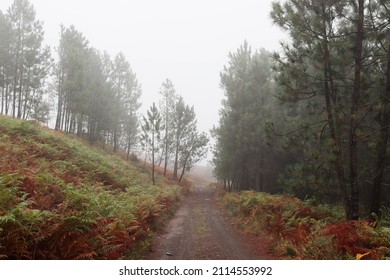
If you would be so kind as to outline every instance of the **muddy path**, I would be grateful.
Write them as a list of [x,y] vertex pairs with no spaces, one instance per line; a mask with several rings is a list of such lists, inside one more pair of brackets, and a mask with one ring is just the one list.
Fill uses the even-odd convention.
[[214,198],[214,189],[210,188],[206,183],[202,183],[195,186],[183,202],[181,206],[171,220],[166,226],[163,232],[157,238],[152,248],[152,252],[146,259],[166,259],[187,260],[191,259],[195,260],[208,259],[218,260],[229,259],[273,259],[272,255],[267,252],[267,245],[264,237],[258,237],[239,231],[233,227],[229,219],[225,214],[223,210],[219,209]]

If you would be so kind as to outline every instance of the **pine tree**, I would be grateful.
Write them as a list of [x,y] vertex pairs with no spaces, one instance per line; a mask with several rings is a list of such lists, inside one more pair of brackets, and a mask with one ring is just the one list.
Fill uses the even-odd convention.
[[207,147],[209,139],[205,133],[199,133],[195,124],[191,129],[190,132],[182,142],[182,146],[180,152],[180,156],[178,165],[182,170],[179,178],[179,182],[181,181],[186,171],[190,171],[193,166],[207,155]]
[[[382,36],[377,28],[373,28],[374,17],[368,18],[368,10],[376,14],[380,5],[367,5],[365,0],[347,1],[334,1],[317,0],[313,1],[290,1],[273,3],[272,17],[275,23],[288,32],[291,38],[291,44],[284,44],[282,53],[276,56],[278,74],[276,78],[283,91],[282,98],[288,102],[301,103],[296,108],[312,108],[315,113],[313,116],[301,111],[298,120],[300,128],[296,129],[311,137],[302,148],[304,152],[301,158],[302,163],[307,162],[316,168],[305,168],[311,172],[303,176],[316,183],[321,178],[327,180],[329,186],[335,184],[342,196],[346,217],[350,219],[359,219],[361,207],[359,199],[361,190],[367,191],[362,185],[376,177],[378,173],[371,175],[375,160],[372,155],[370,146],[374,146],[378,133],[376,117],[374,110],[380,103],[377,89],[382,78],[383,60],[379,57],[378,38]],[[376,169],[380,174],[380,160],[377,160]],[[388,22],[382,25],[382,31],[388,29]]]
[[113,143],[114,151],[118,151],[120,139],[124,136],[126,137],[126,146],[127,154],[129,157],[130,150],[137,133],[138,121],[137,111],[141,105],[138,100],[141,95],[141,90],[135,75],[131,69],[129,63],[123,53],[118,53],[115,58],[113,64],[112,78],[114,91],[114,106],[115,110],[112,112],[114,120],[113,135]]
[[160,109],[164,124],[165,128],[164,135],[164,150],[163,148],[164,156],[164,176],[166,176],[169,158],[172,152],[172,146],[174,137],[173,124],[174,113],[175,109],[175,105],[177,98],[176,92],[172,82],[167,78],[162,84],[160,91],[161,96],[162,94],[162,99],[160,102]]
[[[144,115],[143,120],[143,124],[142,129],[145,135],[144,140],[148,141],[148,145],[151,152],[152,158],[152,180],[154,186],[155,184],[155,156],[157,152],[158,148],[158,142],[160,141],[161,131],[165,129],[162,123],[162,118],[157,108],[154,103],[147,112],[147,119]],[[147,153],[147,151],[144,152]]]
[[196,121],[196,117],[195,113],[194,108],[189,106],[185,104],[184,99],[180,96],[178,100],[175,105],[175,109],[173,121],[174,135],[174,160],[173,179],[177,180],[178,178],[179,159],[180,151],[182,147],[183,141],[190,132],[193,125]]
[[219,126],[214,128],[212,133],[216,141],[216,147],[214,151],[214,173],[219,180],[223,181],[225,186],[229,185],[229,190],[254,189],[260,191],[265,191],[265,181],[269,182],[276,181],[277,172],[273,173],[266,168],[265,161],[269,161],[268,166],[274,161],[267,155],[272,155],[267,143],[268,136],[266,130],[266,123],[269,122],[275,108],[270,107],[272,101],[271,55],[264,50],[257,51],[253,54],[248,44],[245,42],[236,52],[229,54],[229,63],[221,73],[221,85],[226,95],[220,115]]
[[12,64],[13,70],[13,77],[10,86],[12,90],[12,117],[27,119],[32,109],[32,104],[42,100],[42,96],[44,83],[49,73],[51,66],[51,56],[49,47],[43,47],[43,43],[44,35],[42,23],[35,19],[36,14],[33,6],[26,0],[15,0],[9,9],[7,15],[10,24],[12,37],[11,44],[11,54],[13,58]]
[[84,63],[84,59],[88,57],[89,49],[88,42],[82,33],[76,30],[76,29],[73,25],[68,28],[61,26],[61,34],[60,43],[57,51],[59,56],[56,69],[57,94],[58,98],[57,107],[57,116],[55,129],[62,130],[68,133],[76,133],[81,136],[82,130],[82,125],[83,117],[82,112],[86,102],[85,87],[84,81],[85,77],[87,64]]

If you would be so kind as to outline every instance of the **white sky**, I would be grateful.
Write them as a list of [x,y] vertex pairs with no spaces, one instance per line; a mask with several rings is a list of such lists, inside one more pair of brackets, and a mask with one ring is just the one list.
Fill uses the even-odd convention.
[[[142,113],[159,97],[158,92],[163,81],[168,78],[172,81],[178,93],[183,96],[187,104],[194,105],[197,114],[199,130],[207,131],[218,123],[218,112],[223,94],[219,86],[219,73],[228,62],[227,53],[234,52],[246,39],[253,49],[265,48],[270,51],[279,49],[279,42],[287,37],[270,21],[271,0],[97,0],[93,1],[77,0],[29,0],[34,6],[39,20],[44,21],[44,26],[46,43],[54,47],[58,45],[61,22],[67,27],[72,24],[90,41],[90,46],[100,50],[106,50],[113,56],[120,51],[125,54],[142,87]],[[13,0],[0,0],[0,8],[4,13],[11,5]]]

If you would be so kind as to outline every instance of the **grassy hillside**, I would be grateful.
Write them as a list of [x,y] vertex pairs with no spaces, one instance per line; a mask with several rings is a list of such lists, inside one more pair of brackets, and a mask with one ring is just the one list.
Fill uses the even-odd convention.
[[371,223],[364,221],[347,221],[343,219],[344,214],[342,208],[323,205],[313,206],[310,201],[302,201],[296,198],[282,195],[272,195],[264,193],[258,193],[251,191],[244,191],[240,193],[226,193],[221,190],[219,194],[220,201],[239,227],[256,234],[262,234],[268,237],[273,251],[282,258],[293,259],[390,259],[390,228],[386,226],[384,220]]
[[105,259],[140,258],[148,248],[151,235],[171,212],[179,200],[181,191],[180,187],[171,185],[162,178],[158,178],[155,187],[151,183],[149,171],[140,164],[126,162],[118,156],[84,144],[77,139],[43,128],[33,123],[0,117],[0,259]]

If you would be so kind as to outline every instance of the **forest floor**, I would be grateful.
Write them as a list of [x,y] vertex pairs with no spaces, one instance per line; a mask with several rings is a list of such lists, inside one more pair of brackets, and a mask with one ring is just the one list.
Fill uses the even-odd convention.
[[232,224],[231,218],[226,215],[225,211],[218,206],[215,197],[215,189],[209,186],[209,182],[195,177],[193,187],[174,216],[156,239],[152,247],[152,252],[146,259],[198,260],[205,259],[213,260],[234,259],[273,259],[275,258],[268,250],[267,242],[265,236],[257,236],[237,230]]

